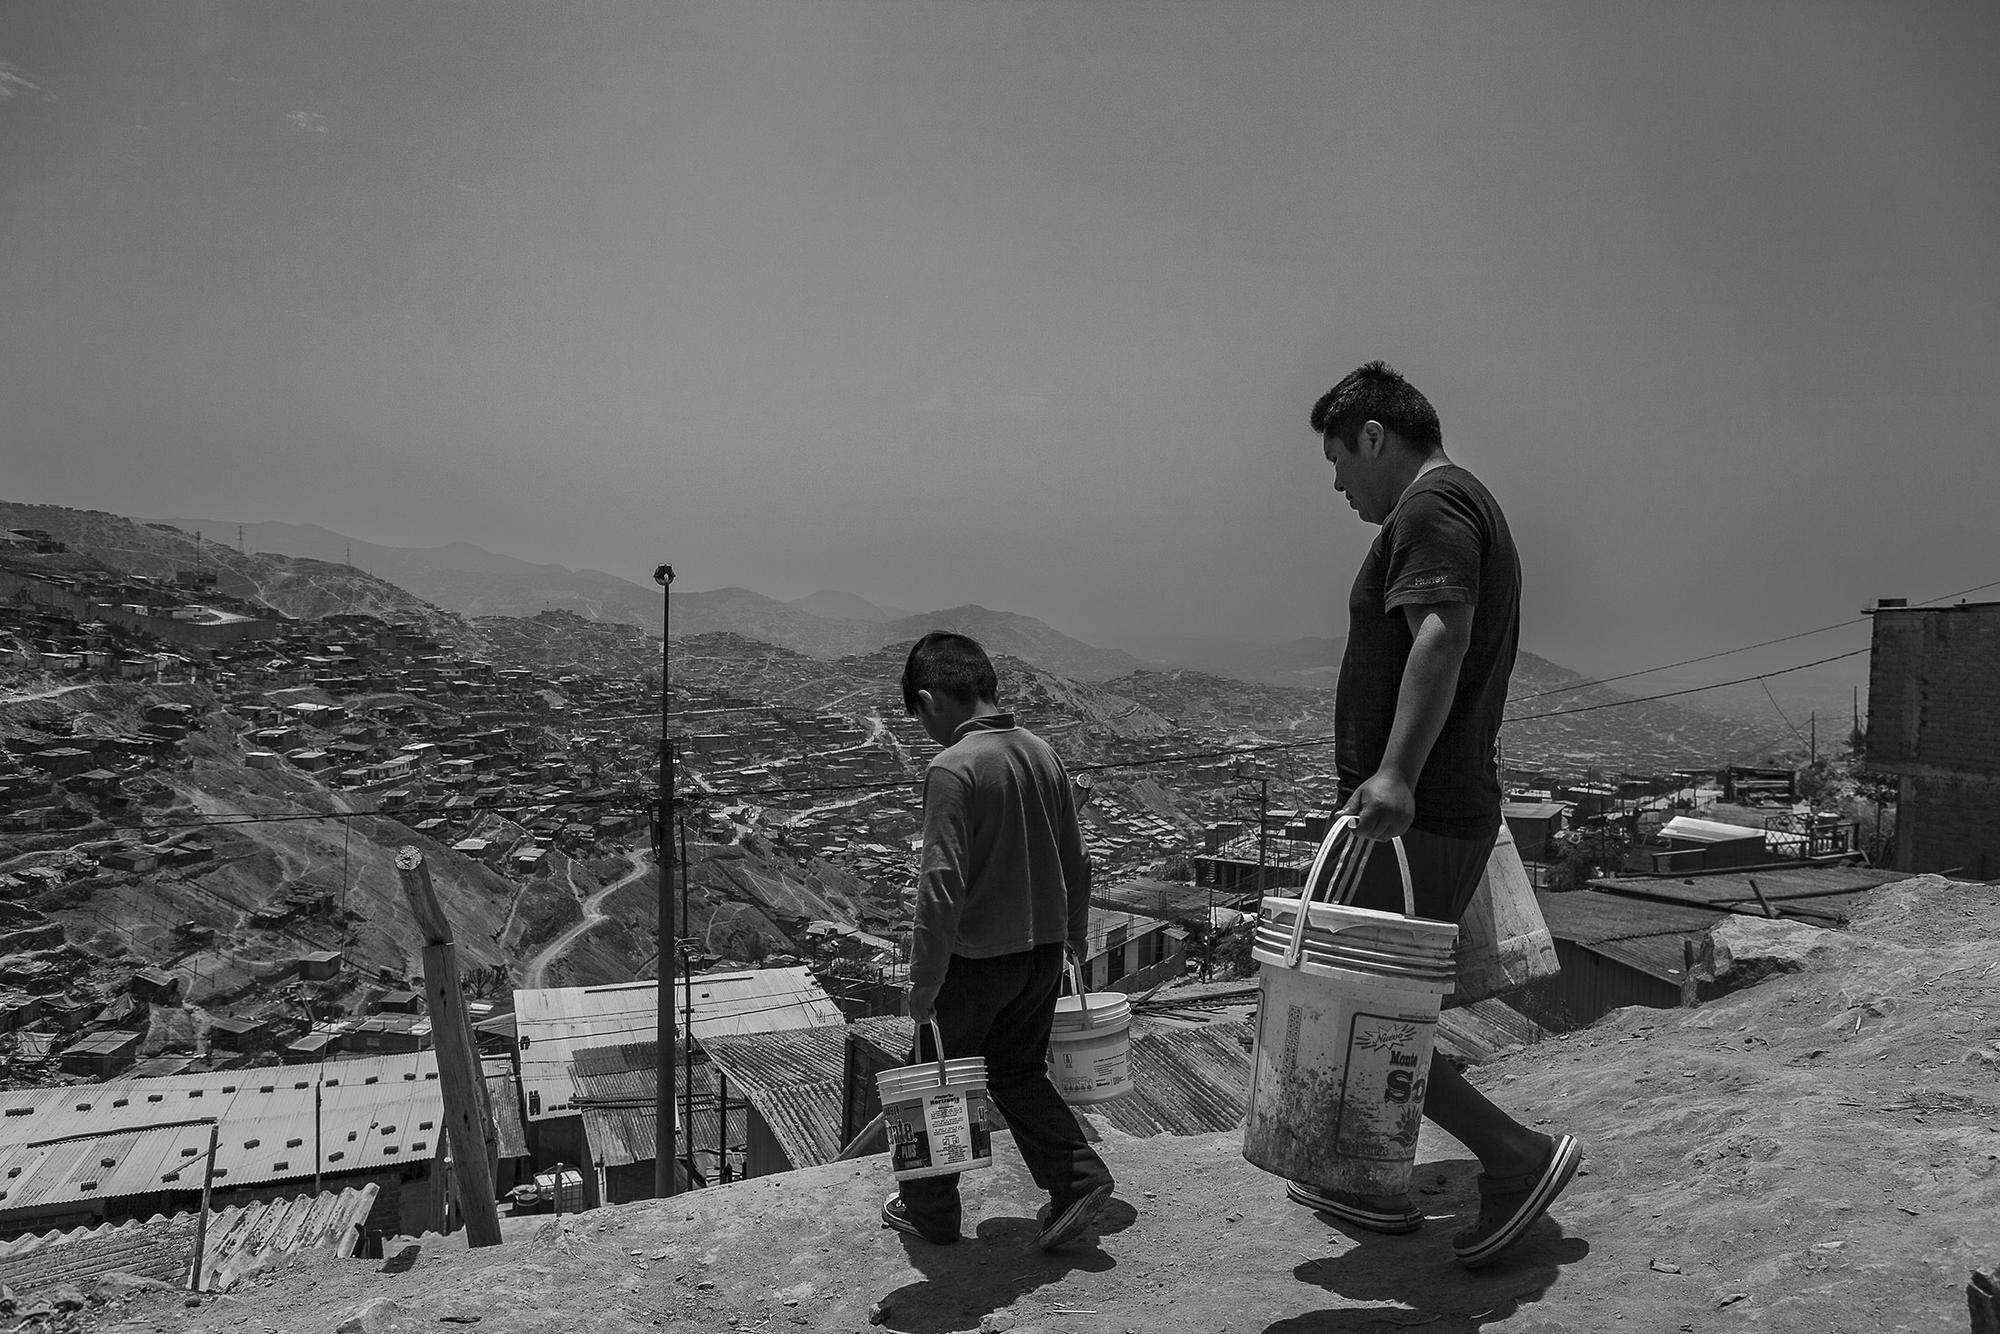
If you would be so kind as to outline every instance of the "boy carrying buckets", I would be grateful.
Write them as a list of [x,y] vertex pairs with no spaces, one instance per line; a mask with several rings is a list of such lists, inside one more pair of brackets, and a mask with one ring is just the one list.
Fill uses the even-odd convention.
[[[918,640],[908,655],[902,678],[903,704],[942,749],[929,763],[924,786],[923,849],[914,918],[908,1010],[919,1031],[913,1061],[983,1057],[989,1095],[1002,1113],[1031,1176],[1051,1198],[1038,1214],[1038,1246],[1053,1250],[1084,1233],[1113,1192],[1113,1178],[1048,1076],[1046,1056],[1068,949],[1081,956],[1088,921],[1089,875],[1069,775],[1048,745],[998,708],[997,674],[980,644],[965,635],[935,631]],[[884,1225],[940,1246],[959,1240],[962,1217],[957,1174],[901,1181],[880,1212]],[[945,1050],[937,1052],[930,1030],[933,1023]]]

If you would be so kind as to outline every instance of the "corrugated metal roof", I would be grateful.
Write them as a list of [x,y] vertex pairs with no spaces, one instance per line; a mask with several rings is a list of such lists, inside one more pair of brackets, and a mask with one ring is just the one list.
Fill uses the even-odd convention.
[[[653,1042],[657,1035],[657,982],[648,981],[607,987],[524,990],[515,992],[521,1076],[530,1121],[574,1113],[569,1061],[579,1047]],[[698,1043],[733,1034],[787,1030],[841,1023],[842,1012],[804,966],[701,975],[691,978],[691,1033]],[[682,1013],[682,996],[676,995],[675,1015]]]
[[[164,1282],[185,1283],[192,1260],[197,1214],[193,1212],[21,1237],[0,1244],[0,1282],[18,1292],[81,1281],[112,1272],[130,1273]],[[225,1290],[247,1273],[305,1250],[327,1248],[344,1257],[354,1253],[362,1225],[374,1203],[379,1188],[371,1182],[360,1188],[237,1205],[210,1213],[200,1286],[207,1291]]]
[[1568,941],[1665,981],[1679,983],[1684,965],[1684,941],[1699,941],[1726,914],[1717,909],[1691,905],[1660,903],[1585,890],[1571,893],[1537,892],[1536,898],[1553,938]]
[[1130,1051],[1133,1092],[1105,1103],[1079,1105],[1076,1109],[1134,1136],[1209,1134],[1232,1129],[1241,1123],[1247,1107],[1247,1087],[1251,1058],[1240,1039],[1253,1031],[1247,1022],[1133,1033]]
[[1602,878],[1591,881],[1592,888],[1629,898],[1651,899],[1708,907],[1747,915],[1764,916],[1757,891],[1783,916],[1831,926],[1844,926],[1855,904],[1871,889],[1906,878],[1903,872],[1848,865],[1737,869],[1684,876]]
[[692,978],[692,1016],[688,1028],[696,1042],[706,1044],[712,1037],[810,1028],[843,1023],[843,1013],[805,966],[720,974],[700,974]]
[[[607,1167],[654,1161],[657,1156],[657,1043],[648,1042],[579,1049],[571,1062],[576,1102],[582,1114],[593,1155]],[[710,1149],[719,1097],[715,1067],[705,1060],[689,1069],[684,1063],[685,1050],[676,1046],[675,1069],[676,1086],[673,1111],[677,1135],[685,1133],[686,1117],[692,1115],[701,1147]]]
[[789,1162],[796,1168],[831,1162],[842,1148],[846,1042],[850,1034],[896,1062],[903,1060],[913,1045],[914,1027],[906,1017],[886,1017],[786,1032],[719,1038],[703,1045],[714,1065],[729,1081],[732,1094],[739,1094],[758,1112]]
[[832,1161],[843,1146],[840,1140],[847,1027],[840,1025],[773,1033],[722,1037],[705,1042],[704,1049],[735,1089],[758,1113],[794,1169]]
[[1539,1042],[1548,1035],[1548,1030],[1501,1000],[1488,998],[1468,1006],[1445,1009],[1440,1016],[1435,1042],[1440,1050],[1474,1064],[1482,1063],[1503,1052]]
[[198,1157],[207,1150],[207,1126],[162,1124],[214,1116],[218,1121],[217,1182],[234,1186],[313,1175],[315,1080],[324,1079],[319,1117],[324,1172],[364,1170],[434,1157],[443,1113],[434,1052],[357,1058],[318,1066],[272,1066],[68,1087],[0,1092],[0,1210],[201,1186]]
[[521,990],[515,992],[519,1072],[529,1122],[574,1113],[570,1063],[576,1048],[654,1041],[657,1031],[658,984],[654,981],[600,987]]

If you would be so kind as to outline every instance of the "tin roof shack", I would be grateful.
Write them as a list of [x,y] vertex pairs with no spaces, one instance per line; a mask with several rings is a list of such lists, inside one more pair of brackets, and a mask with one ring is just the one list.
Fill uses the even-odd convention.
[[[658,983],[648,981],[599,987],[517,990],[514,994],[519,1070],[537,1166],[590,1160],[571,1065],[579,1049],[657,1040]],[[692,1033],[698,1050],[711,1037],[736,1033],[764,1033],[841,1023],[841,1010],[805,967],[696,975],[676,988],[674,1014],[692,1006]]]
[[1713,958],[1709,932],[1726,915],[1721,909],[1639,900],[1588,890],[1568,893],[1537,891],[1536,897],[1555,944],[1561,972],[1508,995],[1507,1004],[1552,1031],[1568,1031],[1591,1024],[1611,1010],[1632,1004],[1671,1009],[1692,1001],[1688,959]]
[[1502,807],[1503,819],[1522,858],[1531,862],[1544,862],[1553,860],[1560,854],[1554,839],[1562,833],[1569,807],[1560,802],[1506,802]]
[[[614,1204],[655,1197],[655,1168],[658,1146],[658,1047],[654,1042],[578,1048],[570,1065],[584,1141],[579,1160],[592,1167],[587,1192],[591,1204]],[[686,1050],[677,1044],[674,1054],[676,1087],[672,1110],[676,1136],[676,1178],[679,1189],[722,1179],[720,1143],[743,1143],[743,1109],[738,1103],[724,1129],[715,1068],[706,1061],[688,1068]],[[697,1158],[706,1158],[705,1170],[696,1170]]]
[[1771,852],[1766,830],[1684,816],[1676,816],[1660,827],[1658,836],[1667,843],[1667,851],[1652,853],[1655,870],[1661,873],[1712,870],[1772,864],[1780,859]]
[[142,1033],[124,1030],[108,1030],[89,1035],[68,1046],[60,1055],[60,1065],[64,1071],[103,1079],[130,1065],[136,1056],[144,1037]]
[[374,1053],[413,1052],[432,1048],[432,1021],[427,1015],[398,1012],[385,1012],[349,1022],[339,1040],[341,1048],[348,1051]]
[[344,956],[339,951],[317,951],[300,956],[298,962],[299,977],[304,980],[326,980],[338,976],[344,961]]
[[263,1020],[239,1019],[218,1016],[210,1018],[209,1039],[212,1048],[241,1053],[258,1050],[268,1042],[270,1035],[269,1025]]
[[742,1176],[753,1177],[827,1163],[882,1109],[873,1075],[907,1063],[915,1031],[907,1018],[866,1019],[851,1025],[819,1026],[779,1033],[716,1037],[707,1044],[723,1097],[744,1100],[743,1138],[731,1141],[742,1146]]
[[197,1118],[215,1118],[218,1128],[213,1207],[294,1196],[310,1189],[317,1161],[328,1189],[378,1184],[380,1193],[368,1227],[387,1233],[417,1234],[437,1227],[427,1185],[441,1134],[442,1106],[434,1055],[425,1054],[344,1060],[318,1069],[272,1066],[128,1080],[85,1087],[18,1089],[0,1095],[0,1236],[150,1216],[198,1204],[209,1131]]
[[1182,933],[1166,921],[1093,907],[1089,908],[1089,925],[1082,970],[1087,990],[1137,991],[1176,975],[1183,970]]
[[1941,608],[1912,608],[1899,599],[1883,599],[1874,610],[1865,763],[1869,770],[1894,777],[1898,786],[1893,865],[1908,872],[1945,871],[1983,880],[2000,876],[2000,602],[1971,603]]
[[144,1002],[177,1005],[180,1000],[182,981],[180,976],[168,970],[154,967],[137,969],[131,977],[130,994],[136,999]]

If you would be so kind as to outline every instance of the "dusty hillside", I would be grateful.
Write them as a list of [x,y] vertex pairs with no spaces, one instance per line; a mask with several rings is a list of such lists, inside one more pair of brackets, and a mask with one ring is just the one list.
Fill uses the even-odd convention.
[[874,1223],[888,1173],[877,1158],[544,1224],[528,1239],[479,1253],[432,1237],[391,1264],[321,1261],[188,1308],[177,1293],[150,1296],[110,1317],[114,1328],[202,1331],[413,1331],[476,1323],[482,1331],[866,1330],[878,1302],[887,1329],[917,1333],[1011,1327],[1019,1334],[1227,1331],[1231,1334],[1522,1331],[1945,1331],[1965,1329],[1964,1286],[1970,1266],[2000,1258],[2000,1133],[1995,1133],[2000,977],[1988,945],[2000,923],[2000,889],[1920,878],[1879,890],[1850,933],[1809,936],[1804,968],[1689,1011],[1621,1010],[1597,1027],[1482,1066],[1477,1079],[1528,1119],[1581,1134],[1588,1165],[1552,1213],[1505,1261],[1475,1275],[1450,1260],[1448,1240],[1473,1207],[1473,1165],[1457,1144],[1427,1131],[1417,1180],[1430,1221],[1408,1238],[1345,1233],[1286,1203],[1275,1181],[1242,1161],[1233,1132],[1191,1140],[1112,1140],[1105,1149],[1122,1182],[1096,1245],[1043,1257],[1028,1244],[1036,1195],[1004,1142],[996,1169],[968,1176],[967,1239],[947,1250],[906,1242]]

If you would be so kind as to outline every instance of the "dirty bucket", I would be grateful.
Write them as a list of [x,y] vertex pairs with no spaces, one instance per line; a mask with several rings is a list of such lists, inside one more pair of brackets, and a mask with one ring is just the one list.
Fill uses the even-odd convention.
[[[992,1163],[984,1058],[974,1057],[947,1061],[943,1059],[880,1071],[876,1077],[895,1180],[906,1181],[990,1167]],[[940,1057],[944,1048],[936,1024],[929,1025]]]
[[[1320,1188],[1395,1197],[1408,1191],[1441,998],[1452,988],[1455,925],[1416,919],[1409,867],[1400,840],[1391,840],[1403,881],[1405,915],[1346,906],[1374,843],[1352,836],[1337,856],[1337,847],[1350,832],[1354,817],[1344,815],[1330,829],[1298,898],[1264,897],[1252,951],[1260,966],[1260,999],[1243,1150],[1245,1158],[1266,1171]],[[1324,889],[1334,902],[1315,902]]]
[[1119,992],[1085,993],[1080,969],[1072,961],[1067,972],[1076,994],[1057,998],[1049,1048],[1049,1075],[1062,1097],[1071,1104],[1092,1104],[1116,1098],[1131,1092],[1129,1036],[1131,998]]

